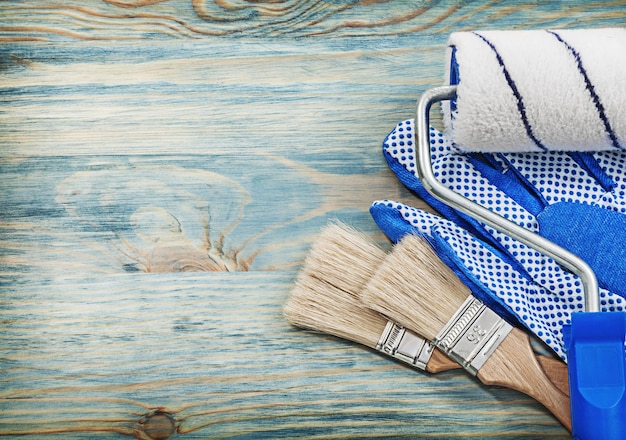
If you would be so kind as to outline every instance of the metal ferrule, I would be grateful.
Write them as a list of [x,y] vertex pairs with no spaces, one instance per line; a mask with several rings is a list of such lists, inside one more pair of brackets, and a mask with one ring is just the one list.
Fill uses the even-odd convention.
[[459,309],[433,340],[434,344],[467,370],[475,376],[489,357],[512,329],[512,326],[476,298],[470,295]]
[[403,362],[420,369],[424,371],[434,349],[434,345],[425,339],[420,337],[398,324],[389,320],[377,344],[376,349]]

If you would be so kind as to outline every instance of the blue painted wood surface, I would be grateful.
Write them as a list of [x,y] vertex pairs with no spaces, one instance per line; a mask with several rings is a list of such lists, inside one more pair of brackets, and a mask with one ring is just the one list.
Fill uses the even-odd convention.
[[515,28],[624,26],[626,2],[545,1],[463,2],[212,1],[90,0],[80,1],[2,2],[0,11],[0,435],[27,438],[150,438],[145,416],[159,410],[171,413],[178,432],[171,438],[567,438],[567,432],[542,407],[517,392],[482,386],[460,371],[433,376],[410,370],[357,345],[291,328],[280,310],[310,244],[327,221],[339,218],[387,244],[367,214],[370,202],[389,197],[417,204],[388,171],[379,150],[382,139],[398,120],[411,117],[418,94],[441,82],[445,41],[451,31],[478,28]]

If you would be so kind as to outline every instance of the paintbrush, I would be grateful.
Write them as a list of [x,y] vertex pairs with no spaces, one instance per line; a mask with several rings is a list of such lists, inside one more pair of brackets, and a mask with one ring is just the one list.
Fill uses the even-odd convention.
[[387,256],[362,293],[361,298],[366,305],[429,339],[439,348],[485,384],[502,386],[520,391],[540,402],[571,432],[570,404],[568,395],[561,391],[548,377],[534,354],[527,334],[509,324],[472,295],[470,291],[446,265],[441,262],[432,248],[423,238],[409,234],[402,239]]
[[313,245],[284,306],[284,315],[293,325],[318,332],[329,334],[367,346],[421,370],[436,373],[461,367],[435,348],[430,342],[366,307],[360,302],[358,295],[387,254],[363,234],[340,223],[328,225]]
[[[432,346],[429,341],[364,306],[358,297],[387,254],[367,236],[341,223],[328,225],[312,246],[285,307],[285,316],[294,325],[347,339],[377,350],[411,365],[432,373],[462,368],[461,366]],[[567,367],[563,362],[546,356],[538,356],[540,363],[551,379],[563,392],[568,392]]]

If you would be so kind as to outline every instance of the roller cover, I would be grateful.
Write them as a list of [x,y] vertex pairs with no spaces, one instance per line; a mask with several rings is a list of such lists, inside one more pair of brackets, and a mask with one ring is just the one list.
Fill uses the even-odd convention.
[[461,150],[491,152],[516,151],[590,151],[626,149],[626,28],[607,28],[601,29],[498,31],[459,32],[451,34],[448,42],[446,84],[457,85],[457,100],[444,103],[443,110],[447,133]]

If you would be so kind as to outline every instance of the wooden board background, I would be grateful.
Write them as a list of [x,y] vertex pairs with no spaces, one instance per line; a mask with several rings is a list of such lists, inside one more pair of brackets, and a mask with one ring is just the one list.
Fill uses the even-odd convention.
[[380,153],[380,142],[397,121],[411,117],[418,94],[441,81],[446,36],[452,31],[469,29],[624,26],[626,11],[625,1],[390,1],[114,0],[54,1],[0,2],[0,436],[27,438],[146,438],[146,416],[160,410],[171,414],[178,431],[171,438],[567,438],[567,433],[542,407],[517,392],[482,386],[460,371],[433,376],[416,372],[351,343],[290,328],[280,310],[310,244],[328,220],[341,219],[386,244],[366,211],[373,199],[390,198],[419,203],[394,180]]

